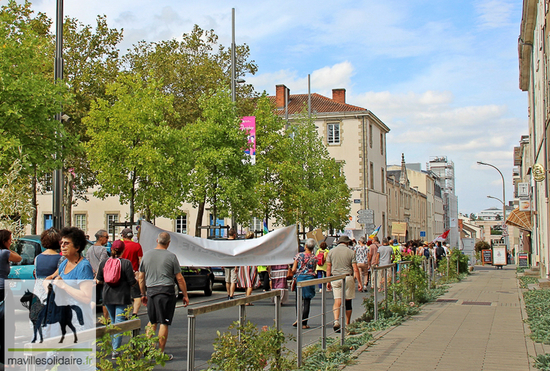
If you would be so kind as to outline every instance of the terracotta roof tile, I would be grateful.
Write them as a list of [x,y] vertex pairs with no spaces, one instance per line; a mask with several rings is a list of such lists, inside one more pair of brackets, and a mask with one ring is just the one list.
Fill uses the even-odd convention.
[[[368,111],[364,108],[352,105],[339,103],[332,99],[316,93],[311,93],[311,106],[313,114],[318,113],[349,112]],[[289,115],[298,114],[306,107],[306,111],[307,113],[308,94],[295,94],[289,96],[288,111]],[[270,100],[274,105],[276,101],[276,96],[269,96]],[[285,111],[284,108],[280,108],[275,111],[283,115]]]

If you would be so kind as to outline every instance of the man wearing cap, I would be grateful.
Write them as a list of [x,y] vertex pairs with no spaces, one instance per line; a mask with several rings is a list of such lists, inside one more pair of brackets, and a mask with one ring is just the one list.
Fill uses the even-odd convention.
[[[133,232],[131,228],[126,228],[122,230],[121,235],[125,245],[124,251],[121,257],[128,260],[132,263],[132,267],[135,275],[136,281],[139,276],[139,268],[143,256],[143,252],[142,248],[140,244],[132,241],[133,236]],[[133,300],[133,316],[137,316],[141,305],[141,294],[138,282],[131,287],[131,296]]]
[[343,235],[337,241],[338,245],[330,251],[327,256],[327,277],[345,274],[346,276],[344,288],[342,286],[342,281],[338,280],[327,284],[327,287],[333,289],[334,301],[333,307],[334,323],[333,328],[335,332],[340,332],[340,310],[342,294],[342,288],[345,289],[345,310],[346,324],[350,323],[352,311],[352,301],[355,297],[355,289],[354,285],[356,279],[358,283],[358,289],[361,290],[362,286],[357,266],[355,252],[347,247],[351,242],[348,236]]
[[[93,271],[94,279],[97,275],[100,263],[108,259],[108,254],[105,246],[107,245],[109,237],[108,233],[105,229],[100,229],[95,233],[96,241],[88,250],[86,254],[86,259],[89,261]],[[103,301],[103,283],[96,280],[96,302],[99,303]],[[105,305],[103,305],[103,313],[105,318],[109,318],[109,314]]]

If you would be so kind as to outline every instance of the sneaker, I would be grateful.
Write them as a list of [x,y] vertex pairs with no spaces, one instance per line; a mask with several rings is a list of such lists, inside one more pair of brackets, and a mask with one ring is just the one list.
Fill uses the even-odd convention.
[[322,293],[322,289],[319,289],[319,293]]
[[340,333],[340,323],[338,321],[334,321],[333,329],[336,333]]
[[116,357],[117,359],[120,355],[120,352],[115,351],[113,352],[112,353],[112,360],[116,360]]

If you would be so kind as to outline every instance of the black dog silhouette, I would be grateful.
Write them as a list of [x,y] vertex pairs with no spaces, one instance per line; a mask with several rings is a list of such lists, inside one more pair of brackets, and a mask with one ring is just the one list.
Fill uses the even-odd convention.
[[49,324],[59,323],[61,328],[62,335],[59,343],[63,343],[67,326],[73,331],[74,337],[74,344],[78,341],[75,327],[72,323],[73,316],[72,311],[74,310],[77,316],[78,321],[80,325],[84,325],[84,320],[81,308],[76,305],[66,305],[58,306],[55,302],[55,294],[51,283],[48,287],[48,294],[46,304],[42,304],[37,296],[27,290],[21,299],[22,305],[30,310],[29,318],[33,323],[34,331],[33,344],[36,340],[37,331],[40,336],[40,342],[42,342],[42,332],[41,327],[45,327]]

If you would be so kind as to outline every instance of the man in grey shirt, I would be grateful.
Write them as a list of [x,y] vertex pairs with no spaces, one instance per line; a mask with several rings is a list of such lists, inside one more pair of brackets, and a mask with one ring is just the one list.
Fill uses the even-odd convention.
[[[159,349],[164,352],[168,334],[168,327],[171,323],[173,318],[177,298],[174,287],[176,281],[183,294],[183,304],[185,308],[189,304],[189,300],[185,281],[181,273],[181,269],[176,255],[167,250],[170,243],[170,235],[166,232],[161,232],[158,236],[156,248],[148,251],[144,253],[140,266],[139,284],[142,296],[142,302],[147,308],[149,322],[156,333],[158,323],[160,326],[158,334],[159,340]],[[173,355],[169,355],[169,360],[173,359]]]
[[[389,265],[392,263],[393,257],[394,252],[392,247],[390,246],[389,245],[389,240],[386,238],[384,238],[382,243],[382,247],[381,245],[378,250],[379,254],[379,265],[382,266]],[[382,270],[378,270],[380,279],[378,281],[380,284],[379,290],[380,290],[384,287],[384,283],[382,278],[383,274]]]
[[[98,268],[101,262],[108,259],[108,255],[106,247],[109,237],[108,233],[105,229],[100,229],[95,233],[96,241],[93,245],[88,248],[86,255],[86,259],[89,261],[93,271],[94,277],[95,278],[97,274]],[[103,283],[99,283],[96,279],[96,303],[102,303],[103,295]],[[103,305],[103,314],[105,318],[109,318],[109,314],[107,310],[106,306]]]

